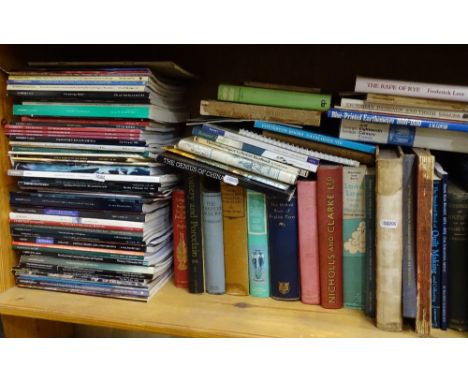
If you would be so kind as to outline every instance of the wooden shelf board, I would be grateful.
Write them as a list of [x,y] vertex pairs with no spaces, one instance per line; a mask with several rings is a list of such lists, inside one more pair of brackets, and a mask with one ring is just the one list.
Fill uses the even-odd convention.
[[[13,287],[0,295],[0,313],[8,315],[130,330],[145,331],[185,337],[377,337],[416,337],[415,333],[409,330],[397,333],[387,332],[377,329],[372,322],[359,311],[349,309],[327,310],[317,306],[306,305],[299,302],[285,302],[259,298],[222,295],[193,295],[169,283],[148,303],[86,296]],[[465,337],[467,333],[433,330],[433,337]]]

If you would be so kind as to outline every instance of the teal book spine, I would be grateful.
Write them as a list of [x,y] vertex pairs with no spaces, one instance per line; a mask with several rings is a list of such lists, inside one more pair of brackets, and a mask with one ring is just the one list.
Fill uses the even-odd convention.
[[143,105],[127,105],[123,106],[111,105],[93,105],[53,104],[43,103],[45,104],[19,104],[13,105],[13,115],[41,116],[64,117],[80,117],[113,118],[124,118],[145,119],[149,118],[150,109],[149,106]]
[[248,234],[249,281],[249,294],[256,297],[270,297],[269,259],[268,236],[266,205],[266,198],[265,194],[257,192],[251,190],[247,190],[247,212]]
[[366,242],[365,237],[366,233],[365,220],[365,184],[366,166],[362,165],[358,167],[343,167],[343,280],[344,302],[345,306],[351,308],[364,309],[364,300],[363,296],[364,286],[365,264]]
[[225,275],[224,252],[223,229],[223,222],[222,207],[221,192],[203,191],[202,196],[203,222],[204,256],[205,272],[205,287],[207,292],[211,294],[225,294]]

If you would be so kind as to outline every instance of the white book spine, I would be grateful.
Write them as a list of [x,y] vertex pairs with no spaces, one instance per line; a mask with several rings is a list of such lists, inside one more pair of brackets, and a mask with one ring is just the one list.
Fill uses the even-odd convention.
[[279,169],[293,174],[308,177],[308,171],[302,170],[292,166],[279,162],[273,160],[263,156],[257,155],[232,147],[228,145],[224,145],[220,143],[211,141],[207,139],[199,137],[194,137],[195,141],[207,146],[217,149],[227,151],[235,155],[275,167]]
[[406,96],[411,97],[435,99],[453,101],[468,102],[468,87],[452,85],[446,85],[426,83],[422,83],[394,80],[368,78],[359,76],[356,78],[355,89],[356,92],[367,93],[371,93]]
[[313,157],[318,159],[350,166],[357,167],[361,164],[355,160],[337,156],[324,153],[318,152],[284,142],[245,130],[241,129],[239,132],[242,136],[250,137],[257,141],[272,145],[272,146],[277,147],[283,148],[291,151],[295,153],[299,153]]
[[231,166],[243,169],[257,174],[265,176],[278,181],[293,185],[297,179],[297,175],[292,174],[267,165],[244,158],[241,158],[228,152],[212,148],[195,142],[190,137],[182,140],[176,145],[179,149],[219,162],[227,164]]
[[7,90],[34,91],[56,91],[83,92],[87,91],[102,92],[148,92],[147,86],[138,86],[116,85],[48,85],[15,84],[7,84]]
[[378,113],[391,114],[407,116],[423,117],[433,119],[442,119],[468,122],[468,113],[454,111],[438,110],[426,108],[397,105],[395,105],[374,103],[356,99],[351,99],[343,98],[341,101],[341,107],[337,107],[338,109],[343,108],[350,110],[363,111],[370,111]]
[[90,150],[95,150],[123,152],[143,152],[147,151],[147,148],[142,146],[124,146],[102,145],[85,144],[65,143],[39,142],[23,141],[9,141],[10,145],[14,146],[33,147],[50,148],[77,149]]
[[175,182],[180,179],[176,174],[172,174],[157,176],[133,175],[106,174],[92,173],[93,174],[85,173],[57,172],[49,171],[16,170],[12,169],[8,171],[8,175],[13,176],[30,177],[49,178],[64,179],[87,180],[102,182],[109,181],[144,183],[166,183]]
[[10,212],[9,217],[13,220],[20,221],[18,220],[41,221],[64,223],[89,224],[92,225],[102,225],[119,227],[140,228],[144,228],[145,223],[141,222],[136,222],[116,220],[104,219],[77,217],[70,216],[52,215],[38,214],[20,213]]

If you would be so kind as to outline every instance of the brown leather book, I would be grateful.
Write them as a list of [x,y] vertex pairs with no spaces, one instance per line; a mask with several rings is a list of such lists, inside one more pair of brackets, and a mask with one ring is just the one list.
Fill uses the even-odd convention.
[[432,307],[431,295],[432,291],[432,210],[434,159],[428,149],[412,149],[416,155],[416,192],[415,196],[416,206],[416,262],[417,266],[416,279],[416,332],[421,336],[429,336],[432,325],[431,315]]
[[342,259],[343,244],[342,235],[343,210],[342,201],[343,197],[342,180],[342,166],[326,165],[320,165],[317,172],[317,215],[318,223],[320,282],[321,306],[325,308],[332,309],[341,308],[343,305],[343,292]]
[[321,143],[307,140],[277,133],[270,132],[265,130],[261,133],[267,137],[279,140],[308,149],[317,151],[328,154],[350,159],[356,160],[363,164],[367,164],[372,165],[375,161],[374,156],[371,154],[356,151],[348,149]]
[[246,201],[246,193],[244,188],[232,186],[221,183],[221,192],[223,216],[224,250],[225,271],[226,293],[233,295],[249,295],[249,288],[248,257],[247,232]]
[[401,149],[381,149],[377,151],[376,168],[376,262],[376,322],[378,328],[390,331],[402,331],[402,272],[403,250],[403,231],[402,227],[403,215],[403,163]]

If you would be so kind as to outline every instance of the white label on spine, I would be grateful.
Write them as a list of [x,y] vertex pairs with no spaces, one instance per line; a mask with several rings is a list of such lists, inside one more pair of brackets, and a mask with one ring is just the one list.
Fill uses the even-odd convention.
[[396,229],[397,227],[397,221],[389,219],[381,219],[380,222],[380,226],[381,228],[390,229]]
[[229,175],[225,175],[223,178],[223,181],[228,184],[235,186],[237,186],[239,182],[238,179]]

